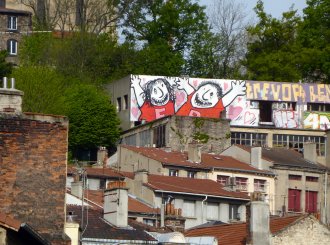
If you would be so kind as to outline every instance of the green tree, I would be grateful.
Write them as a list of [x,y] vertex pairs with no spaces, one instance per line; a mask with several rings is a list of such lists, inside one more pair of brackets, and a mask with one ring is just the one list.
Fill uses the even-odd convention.
[[74,155],[77,150],[85,148],[94,149],[99,146],[114,147],[120,135],[119,124],[119,120],[117,117],[115,108],[110,102],[110,98],[102,91],[96,88],[95,86],[86,84],[81,84],[70,87],[64,94],[65,113],[69,119],[70,124],[69,137],[69,148]]
[[294,10],[283,13],[281,20],[272,17],[264,12],[263,3],[262,1],[258,1],[255,10],[259,20],[257,24],[248,28],[249,40],[246,58],[243,63],[247,69],[247,78],[255,80],[282,81],[286,81],[290,82],[297,81],[302,78],[299,68],[300,59],[297,55],[299,52],[299,47],[296,41],[297,28],[301,20]]
[[[123,33],[126,39],[134,43],[137,48],[141,50],[140,54],[142,58],[138,64],[151,68],[146,70],[152,74],[173,75],[180,75],[183,70],[183,66],[191,51],[192,45],[199,33],[208,30],[207,21],[204,11],[204,8],[190,0],[170,0],[166,1],[160,0],[134,0],[131,5],[129,13],[125,17],[123,21],[125,29]],[[144,58],[148,58],[145,63],[143,63]]]
[[0,50],[0,79],[2,79],[2,77],[5,77],[10,75],[12,71],[12,65],[10,63],[6,62],[7,52],[6,50],[2,50],[1,52]]
[[330,0],[307,0],[307,6],[304,10],[304,17],[300,27],[298,30],[298,38],[301,48],[300,56],[301,58],[300,69],[303,75],[304,80],[310,82],[322,82],[329,83],[330,75],[330,4]]
[[61,98],[66,87],[67,80],[59,74],[52,68],[40,66],[25,66],[13,70],[13,76],[16,80],[16,88],[24,92],[23,107],[23,111],[42,113],[51,114],[63,114],[63,106],[61,103]]

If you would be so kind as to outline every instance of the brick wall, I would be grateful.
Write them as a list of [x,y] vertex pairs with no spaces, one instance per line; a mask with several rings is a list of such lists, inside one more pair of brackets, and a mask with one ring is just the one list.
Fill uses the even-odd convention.
[[330,230],[324,226],[320,224],[318,220],[317,220],[312,216],[308,216],[300,221],[281,232],[272,237],[271,244],[276,245],[294,245],[298,244],[303,245],[326,245],[330,244]]
[[63,237],[65,214],[65,192],[66,170],[68,124],[66,119],[62,117],[49,117],[44,119],[53,119],[51,120],[37,120],[36,117],[24,115],[17,117],[12,117],[2,114],[0,117],[0,211],[22,222],[26,222],[31,225],[48,239],[53,241],[53,244],[65,244]]

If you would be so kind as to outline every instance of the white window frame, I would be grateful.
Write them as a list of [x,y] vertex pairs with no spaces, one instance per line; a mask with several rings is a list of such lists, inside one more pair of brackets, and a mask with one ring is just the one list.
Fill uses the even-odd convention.
[[8,51],[9,55],[17,55],[17,52],[18,44],[17,40],[13,39],[9,39],[11,40],[8,40],[9,44],[8,46],[9,50]]
[[18,20],[17,16],[8,16],[8,30],[17,30],[17,20]]
[[185,200],[184,199],[182,211],[183,212],[183,216],[186,217],[191,218],[195,218],[196,216],[196,203],[195,201]]

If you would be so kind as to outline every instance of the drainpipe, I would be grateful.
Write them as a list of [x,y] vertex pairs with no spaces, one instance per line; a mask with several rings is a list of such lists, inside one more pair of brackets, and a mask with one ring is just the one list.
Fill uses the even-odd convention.
[[327,224],[328,224],[328,219],[327,215],[328,217],[327,212],[328,212],[327,207],[327,187],[328,177],[328,173],[329,172],[325,171],[325,179],[324,194],[324,206],[325,214],[324,223]]
[[205,199],[202,200],[202,217],[201,215],[202,219],[202,225],[204,221],[204,203],[207,199],[208,197],[206,194]]

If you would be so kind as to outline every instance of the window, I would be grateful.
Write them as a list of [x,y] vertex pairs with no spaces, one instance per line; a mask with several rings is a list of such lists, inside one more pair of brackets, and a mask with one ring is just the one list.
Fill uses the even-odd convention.
[[296,108],[296,103],[294,102],[274,102],[272,105],[272,109],[275,110],[295,110]]
[[126,110],[128,109],[128,95],[124,95],[124,104],[123,109]]
[[310,111],[329,112],[330,112],[330,104],[318,103],[307,103],[307,110]]
[[150,141],[150,130],[145,130],[139,133],[140,135],[140,146],[150,146],[151,142]]
[[118,112],[122,110],[121,97],[118,97],[117,100],[117,110]]
[[305,198],[305,211],[309,213],[316,213],[317,211],[317,196],[318,192],[314,191],[307,191],[306,189]]
[[100,184],[99,189],[106,189],[106,179],[100,179]]
[[293,189],[288,189],[288,210],[291,211],[296,212],[300,212],[301,210],[300,206],[301,198],[301,190]]
[[274,134],[273,137],[273,147],[281,147],[292,148],[299,152],[303,152],[303,144],[306,142],[314,142],[316,143],[316,147],[317,153],[320,157],[325,155],[325,137],[319,136],[302,136],[292,135]]
[[229,178],[229,176],[219,175],[217,175],[217,182],[223,185],[227,185],[226,184]]
[[143,221],[144,224],[151,226],[155,226],[156,223],[154,219],[148,219],[144,218]]
[[217,203],[208,202],[207,205],[207,212],[206,216],[208,220],[219,220],[219,204]]
[[7,26],[9,30],[17,30],[17,17],[15,16],[8,16],[8,24]]
[[6,5],[6,0],[0,0],[0,7],[4,7],[5,9]]
[[154,128],[153,131],[153,143],[157,148],[164,147],[166,146],[166,142],[165,138],[166,134],[166,125],[161,125],[159,126]]
[[182,212],[183,212],[183,216],[186,217],[195,217],[195,201],[184,200]]
[[318,182],[318,177],[310,176],[306,176],[306,181],[309,182]]
[[230,204],[229,207],[229,219],[232,220],[238,220],[240,219],[238,210],[239,208],[239,206],[237,205]]
[[258,179],[254,179],[254,191],[263,192],[267,191],[266,190],[266,180]]
[[187,177],[190,178],[195,178],[196,176],[196,172],[194,171],[188,171],[187,173]]
[[9,39],[7,42],[7,48],[9,55],[17,55],[17,41],[13,39]]
[[134,134],[131,135],[124,138],[123,139],[123,144],[128,145],[136,146],[136,135]]
[[178,170],[173,169],[169,169],[169,176],[178,176]]
[[293,175],[289,174],[288,178],[290,179],[288,180],[295,180],[300,181],[302,176],[300,175]]
[[238,177],[236,177],[236,182],[235,180],[236,185],[236,189],[242,191],[247,191],[248,187],[248,178]]
[[259,133],[255,133],[237,132],[232,132],[231,135],[231,144],[247,145],[252,146],[266,146],[267,144],[267,134]]
[[259,104],[260,120],[258,121],[263,122],[272,122],[272,102],[270,101],[259,101]]

